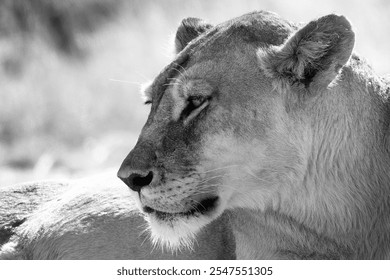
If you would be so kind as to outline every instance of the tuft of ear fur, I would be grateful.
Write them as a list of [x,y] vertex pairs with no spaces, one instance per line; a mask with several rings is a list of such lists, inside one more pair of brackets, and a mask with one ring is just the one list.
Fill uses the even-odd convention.
[[276,47],[266,50],[259,50],[258,55],[263,69],[269,76],[286,81],[290,84],[299,83],[303,84],[307,88],[313,85],[324,87],[328,86],[335,78],[342,67],[348,60],[351,55],[354,44],[354,33],[348,20],[343,16],[339,16],[331,14],[312,21],[292,35],[282,46]]
[[176,53],[178,53],[184,49],[188,44],[191,41],[196,38],[201,34],[214,26],[205,22],[201,19],[197,18],[189,18],[183,19],[176,33],[175,42],[175,47]]

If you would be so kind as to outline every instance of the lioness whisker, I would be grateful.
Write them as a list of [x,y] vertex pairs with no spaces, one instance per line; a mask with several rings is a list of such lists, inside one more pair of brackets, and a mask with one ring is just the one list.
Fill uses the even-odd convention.
[[282,171],[280,170],[279,170],[268,168],[261,168],[260,171],[270,171],[274,172],[279,173]]
[[[142,241],[141,246],[143,246],[143,245],[147,240],[151,241],[151,236],[148,232],[148,234],[146,234]],[[147,228],[140,233],[142,234],[146,232],[151,230],[150,229],[150,228]],[[141,236],[142,235],[138,236],[141,237]]]
[[173,70],[177,71],[182,79],[185,81],[186,81],[185,73],[183,73],[179,70],[175,68]]
[[[185,73],[188,71],[181,65],[175,62],[173,62],[173,64],[180,67],[184,72]],[[174,68],[174,69],[184,76],[183,73],[176,68]]]
[[174,85],[178,86],[182,84],[178,83],[175,83],[169,82],[171,83],[166,83],[162,85],[165,86],[169,86],[167,87],[172,86],[176,86]]
[[211,172],[225,169],[235,167],[242,166],[244,165],[240,165],[236,164],[235,165],[231,165],[222,167],[209,170],[202,172],[198,172],[202,174]]
[[224,177],[224,175],[218,175],[210,177],[203,179],[205,180],[200,181],[199,184],[202,184],[218,178]]
[[173,80],[181,83],[182,81],[180,79],[176,77],[171,77],[173,78],[166,78],[169,80]]
[[147,230],[148,230],[148,224],[142,224],[140,225],[136,228],[141,229],[143,230],[140,232],[140,236],[141,235]]
[[264,179],[260,178],[254,174],[247,170],[245,170],[245,172],[253,177],[258,180],[269,183],[271,182]]
[[202,204],[198,203],[199,202],[195,200],[190,198],[190,201],[195,203],[196,204],[192,204],[190,207],[191,209],[197,211],[195,212],[200,212],[199,207],[198,209],[198,205],[200,205],[205,209],[206,209]]
[[225,188],[233,190],[236,194],[239,193],[240,195],[244,195],[243,196],[239,198],[245,201],[243,202],[249,203],[253,203],[254,201],[254,199],[250,194],[246,193],[239,188],[238,188],[235,186],[231,186],[227,184],[214,184],[210,185],[203,185],[201,189],[199,189],[195,192],[192,194],[209,194],[210,192],[210,188],[214,187],[218,187]]
[[157,247],[158,246],[160,246],[160,241],[155,239],[151,239],[152,243],[151,255]]
[[140,86],[143,84],[139,82],[136,82],[124,80],[109,78],[108,80],[112,82],[117,82],[124,83],[133,84],[139,86]]

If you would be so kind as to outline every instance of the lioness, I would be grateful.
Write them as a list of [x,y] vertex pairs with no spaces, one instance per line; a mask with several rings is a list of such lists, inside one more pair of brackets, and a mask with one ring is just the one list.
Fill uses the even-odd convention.
[[[176,250],[196,247],[198,235],[205,234],[205,229],[216,224],[222,227],[219,232],[228,232],[231,225],[233,231],[236,257],[242,259],[390,259],[390,162],[388,84],[376,75],[364,61],[352,52],[355,37],[350,24],[343,16],[329,15],[315,20],[300,28],[272,13],[254,12],[215,26],[193,18],[184,19],[176,34],[176,57],[145,91],[147,103],[151,103],[151,112],[137,144],[124,161],[117,175],[132,189],[133,198],[148,222],[154,243]],[[9,258],[39,256],[54,258],[65,255],[73,257],[84,247],[92,256],[122,252],[129,234],[139,234],[143,230],[121,225],[135,215],[125,215],[132,207],[126,205],[131,199],[119,187],[110,207],[110,197],[114,192],[104,184],[89,197],[84,195],[61,195],[60,202],[52,201],[30,216],[17,233],[3,248]],[[219,250],[232,242],[229,238],[222,240],[217,230],[214,250]],[[206,231],[206,240],[214,236],[214,230]],[[127,245],[134,250],[141,245],[137,243]],[[55,214],[45,219],[42,211]],[[80,214],[89,218],[77,223]],[[100,199],[105,202],[98,207]]]
[[151,111],[137,144],[124,161],[118,173],[119,177],[133,190],[139,206],[146,215],[156,241],[174,248],[188,243],[200,229],[217,218],[226,210],[231,210],[231,220],[235,237],[237,257],[243,259],[280,259],[288,258],[311,259],[381,259],[390,257],[390,125],[389,86],[358,56],[352,53],[355,35],[346,17],[331,14],[317,19],[300,28],[272,13],[255,11],[213,27],[195,18],[184,19],[176,34],[177,57],[157,77],[145,92]]

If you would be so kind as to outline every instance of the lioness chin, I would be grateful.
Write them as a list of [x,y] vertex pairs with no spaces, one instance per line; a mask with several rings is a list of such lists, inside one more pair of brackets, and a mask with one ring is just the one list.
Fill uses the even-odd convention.
[[151,104],[150,114],[136,145],[123,162],[118,175],[132,190],[141,210],[146,216],[155,240],[172,247],[190,244],[192,239],[202,227],[214,220],[226,210],[230,210],[238,258],[389,258],[390,236],[390,200],[389,87],[387,82],[375,75],[369,66],[356,54],[352,54],[355,36],[348,20],[344,16],[328,15],[315,20],[300,28],[272,13],[253,12],[215,26],[191,17],[183,21],[176,33],[176,57],[145,90],[146,102]]

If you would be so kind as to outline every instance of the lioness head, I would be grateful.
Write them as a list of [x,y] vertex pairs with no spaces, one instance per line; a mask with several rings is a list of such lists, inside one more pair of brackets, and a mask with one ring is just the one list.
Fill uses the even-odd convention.
[[309,111],[312,103],[337,86],[341,70],[350,57],[354,42],[354,34],[348,21],[343,16],[329,15],[315,20],[300,29],[274,14],[266,12],[256,12],[213,26],[195,18],[184,19],[176,34],[176,58],[157,77],[145,91],[147,102],[151,104],[151,111],[136,145],[123,162],[117,175],[135,192],[140,207],[148,220],[154,240],[172,247],[189,244],[197,232],[227,209],[241,208],[260,209],[288,207],[287,201],[304,183],[312,139]]

